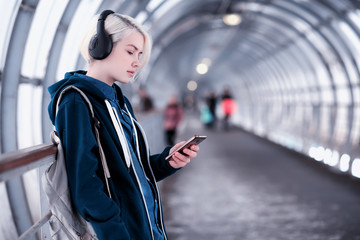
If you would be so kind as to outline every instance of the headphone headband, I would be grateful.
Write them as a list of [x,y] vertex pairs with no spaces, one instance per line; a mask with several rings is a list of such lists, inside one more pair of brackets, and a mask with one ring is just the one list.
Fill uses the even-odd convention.
[[108,15],[115,13],[111,10],[104,10],[100,15],[98,21],[102,20],[106,21],[105,20]]

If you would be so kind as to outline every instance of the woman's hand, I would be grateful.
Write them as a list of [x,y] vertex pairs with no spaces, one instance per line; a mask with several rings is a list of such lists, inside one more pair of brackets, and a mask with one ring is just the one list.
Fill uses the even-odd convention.
[[[189,163],[191,159],[196,157],[198,152],[199,148],[198,146],[194,144],[195,145],[191,145],[190,148],[185,148],[183,151],[183,153],[179,152],[177,152],[170,158],[169,163],[173,168],[180,168],[185,166]],[[170,149],[170,154],[176,150],[179,147],[185,143],[185,141],[184,141],[177,143],[175,146]]]

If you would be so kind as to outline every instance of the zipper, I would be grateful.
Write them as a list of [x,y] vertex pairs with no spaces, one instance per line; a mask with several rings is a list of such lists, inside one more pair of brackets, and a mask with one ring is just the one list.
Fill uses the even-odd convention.
[[[149,213],[145,198],[143,192],[140,182],[135,169],[134,164],[129,164],[133,161],[132,160],[130,153],[129,147],[127,143],[123,129],[119,118],[116,109],[112,107],[108,100],[105,100],[106,105],[116,131],[122,147],[125,156],[126,164],[129,162],[128,168],[130,168],[130,165],[134,172],[135,177],[140,190],[144,206],[145,206],[147,216],[151,234],[151,239],[155,240],[154,239],[154,237],[151,222]],[[137,141],[137,151],[138,149],[138,143]],[[134,129],[135,129],[135,125],[133,125]],[[141,162],[140,160],[139,158],[139,162]],[[164,234],[165,236],[165,231]],[[132,123],[133,124],[133,120]]]
[[[127,111],[128,112],[124,112],[130,117],[132,123],[135,134],[135,138],[136,146],[137,153],[140,164],[143,169],[144,173],[145,173],[145,171],[141,161],[139,147],[138,135],[136,127],[138,126],[145,143],[146,153],[146,157],[149,167],[151,173],[154,180],[154,185],[156,190],[157,196],[159,203],[155,202],[155,204],[158,204],[160,215],[161,230],[162,230],[165,240],[167,240],[166,234],[165,232],[163,220],[162,215],[163,217],[162,211],[162,207],[159,190],[156,182],[155,177],[150,164],[149,150],[149,146],[147,140],[145,132],[139,123],[134,119],[130,113],[126,104],[125,103],[125,107]],[[145,175],[148,181],[149,180],[147,176]],[[135,122],[136,124],[136,126],[135,127]]]
[[[165,240],[167,240],[166,231],[165,233],[163,218],[163,213],[161,201],[159,190],[156,182],[154,174],[151,167],[150,167],[150,171],[154,180],[155,186],[159,203],[158,204],[160,213],[160,217],[161,229],[163,232]],[[134,121],[138,127],[143,137],[145,143],[146,149],[146,156],[149,167],[150,165],[150,161],[149,152],[149,147],[146,136],[145,132],[139,123],[135,120]]]
[[[140,153],[139,146],[138,133],[134,123],[134,121],[136,121],[131,115],[127,107],[127,105],[125,105],[127,112],[124,111],[124,112],[130,119],[134,130],[135,136],[136,152],[137,156],[139,160],[140,165],[145,173],[145,170],[142,163]],[[146,174],[145,175],[146,178],[149,182],[150,180]],[[148,148],[146,145],[146,150],[148,150]]]

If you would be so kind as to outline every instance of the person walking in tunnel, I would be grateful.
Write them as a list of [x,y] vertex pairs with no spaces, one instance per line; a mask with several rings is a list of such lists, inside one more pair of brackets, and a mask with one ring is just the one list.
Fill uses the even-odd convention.
[[140,101],[140,111],[143,113],[147,113],[153,111],[154,109],[152,98],[149,96],[147,90],[143,87],[141,87],[138,92],[139,93]]
[[164,128],[165,136],[166,143],[169,145],[173,145],[174,144],[177,132],[178,125],[179,125],[183,117],[183,109],[179,102],[178,101],[176,96],[172,96],[169,100],[169,101],[164,111],[164,120],[163,124]]
[[228,88],[225,88],[223,91],[221,103],[221,106],[224,114],[223,123],[223,129],[225,130],[229,130],[229,122],[231,115],[235,112],[237,107],[235,102]]
[[216,125],[217,118],[216,113],[216,108],[217,98],[215,92],[211,92],[206,96],[205,100],[206,104],[206,110],[204,111],[208,111],[207,115],[209,115],[208,117],[204,117],[208,119],[208,121],[206,122],[206,126],[211,129],[213,129]]
[[[164,159],[184,142],[166,148],[159,154],[150,155],[145,134],[134,116],[132,106],[127,97],[122,94],[121,85],[129,83],[148,61],[151,49],[151,40],[147,32],[133,18],[107,10],[98,15],[90,25],[90,29],[83,39],[81,47],[81,53],[89,65],[87,71],[80,70],[66,73],[64,79],[54,84],[48,88],[51,96],[51,101],[49,105],[49,115],[52,122],[55,126],[63,146],[71,198],[76,209],[83,218],[90,222],[96,233],[98,239],[142,239],[167,239],[164,223],[162,209],[157,182],[172,174],[189,163],[191,159],[197,157],[198,145],[192,145],[181,153],[177,153],[169,160]],[[109,180],[110,197],[106,190],[97,141],[93,131],[92,123],[95,119],[99,130],[100,138],[111,176]],[[93,106],[96,119],[91,118],[88,106],[78,91],[66,91],[57,107],[57,101],[63,90],[70,86],[75,87],[83,91],[89,99]]]

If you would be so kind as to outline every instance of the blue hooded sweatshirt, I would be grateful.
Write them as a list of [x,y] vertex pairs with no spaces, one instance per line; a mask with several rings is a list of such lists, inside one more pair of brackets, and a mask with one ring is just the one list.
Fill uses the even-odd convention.
[[[84,71],[66,73],[65,78],[48,88],[51,96],[51,101],[48,108],[50,119],[55,126],[63,145],[69,184],[72,200],[77,210],[85,219],[91,223],[99,239],[114,239],[118,240],[125,239],[151,239],[152,234],[147,212],[140,188],[136,179],[136,175],[132,168],[127,167],[121,145],[105,104],[106,95],[90,82],[80,78],[78,74],[86,75]],[[164,158],[169,154],[170,147],[166,148],[162,153],[149,156],[145,136],[143,136],[140,129],[137,129],[141,162],[146,176],[155,188],[154,194],[156,199],[160,199],[157,188],[156,182],[176,172]],[[62,90],[71,85],[80,88],[90,100],[94,108],[95,118],[100,122],[99,127],[100,138],[111,175],[110,182],[109,181],[112,198],[107,195],[105,181],[99,153],[98,145],[93,130],[93,124],[88,107],[78,92],[70,91],[63,96],[56,116],[56,106],[57,100]],[[119,104],[122,109],[126,103],[133,118],[135,118],[131,105],[127,98],[122,95],[120,90]],[[159,228],[164,230],[161,202],[157,201],[157,216],[160,221]]]

